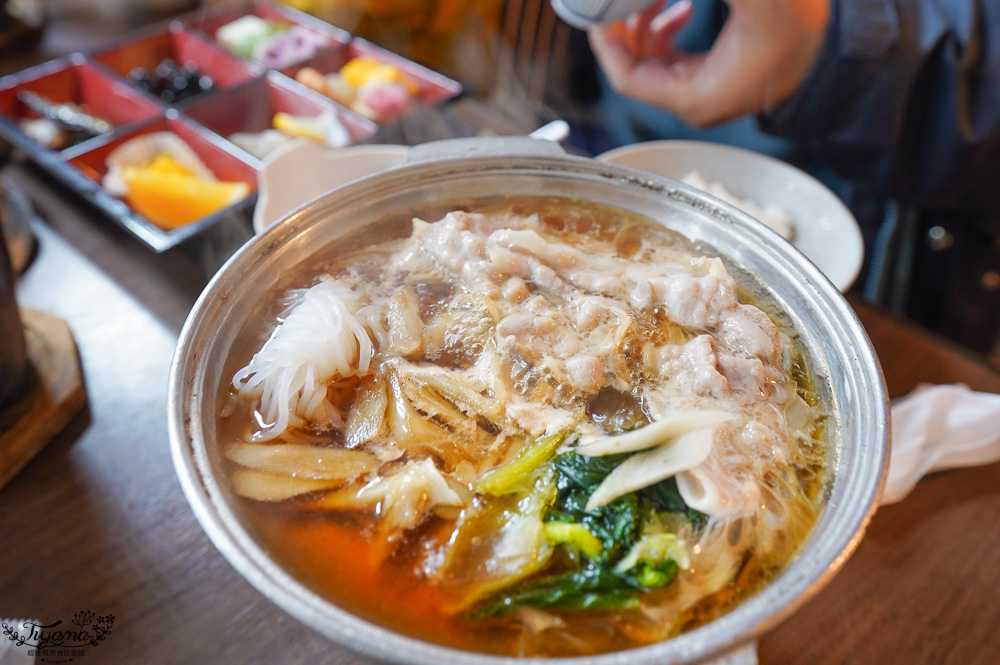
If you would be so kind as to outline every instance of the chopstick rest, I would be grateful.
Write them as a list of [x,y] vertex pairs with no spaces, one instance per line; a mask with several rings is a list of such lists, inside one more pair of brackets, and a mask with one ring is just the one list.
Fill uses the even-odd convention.
[[973,391],[963,384],[921,386],[908,395],[894,402],[891,408],[892,436],[892,448],[888,473],[880,505],[892,504],[905,498],[922,477],[934,471],[952,468],[982,465],[1000,461],[1000,395]]

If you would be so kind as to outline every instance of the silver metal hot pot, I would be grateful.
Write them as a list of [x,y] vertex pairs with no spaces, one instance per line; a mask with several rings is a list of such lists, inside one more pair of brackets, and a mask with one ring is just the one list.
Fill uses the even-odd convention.
[[528,139],[497,138],[446,141],[415,147],[404,165],[345,185],[306,204],[245,245],[221,269],[198,300],[180,336],[170,378],[169,421],[173,458],[182,487],[200,523],[219,550],[250,583],[283,609],[338,644],[370,660],[425,665],[495,665],[552,662],[494,656],[457,650],[407,637],[361,619],[318,596],[270,558],[246,526],[236,498],[227,486],[216,429],[225,362],[245,323],[259,308],[262,295],[285,287],[319,261],[331,242],[374,222],[398,215],[433,217],[454,206],[511,195],[563,196],[608,205],[661,222],[696,242],[717,249],[739,281],[776,302],[799,335],[817,377],[828,424],[829,440],[836,450],[826,492],[826,504],[814,530],[796,558],[770,584],[718,619],[665,642],[629,651],[561,660],[574,665],[660,665],[704,662],[753,644],[757,637],[784,619],[826,584],[856,548],[877,503],[887,465],[889,432],[888,405],[881,371],[866,334],[841,294],[805,257],[758,221],[686,185],[644,172],[566,154],[554,144]]

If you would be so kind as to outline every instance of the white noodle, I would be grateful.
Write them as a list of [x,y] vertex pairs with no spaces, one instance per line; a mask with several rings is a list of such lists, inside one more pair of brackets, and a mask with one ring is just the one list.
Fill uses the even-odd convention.
[[259,397],[262,431],[255,437],[259,440],[270,440],[283,434],[290,425],[298,427],[307,422],[320,427],[341,427],[344,419],[327,397],[327,385],[332,379],[366,375],[375,349],[363,325],[354,315],[361,303],[361,296],[344,283],[328,279],[306,290],[294,290],[295,300],[283,314],[282,322],[249,364],[234,375],[233,384],[242,397]]

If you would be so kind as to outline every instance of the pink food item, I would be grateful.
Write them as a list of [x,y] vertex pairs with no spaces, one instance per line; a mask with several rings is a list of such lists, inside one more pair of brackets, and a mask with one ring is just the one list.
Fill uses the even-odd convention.
[[286,31],[272,33],[270,36],[258,40],[252,49],[251,56],[269,68],[276,69],[281,69],[310,58],[321,48],[327,44],[326,39],[319,35],[299,26],[292,26]]
[[405,112],[411,101],[412,97],[406,88],[398,83],[389,83],[381,81],[372,81],[360,87],[357,92],[357,97],[352,108],[358,112],[378,122],[384,122],[398,117]]

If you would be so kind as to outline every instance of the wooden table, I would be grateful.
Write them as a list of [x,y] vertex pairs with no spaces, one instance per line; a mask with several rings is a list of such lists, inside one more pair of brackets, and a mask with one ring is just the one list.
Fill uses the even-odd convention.
[[[995,465],[937,473],[921,481],[907,499],[878,510],[858,550],[829,586],[760,643],[761,663],[945,665],[997,664],[1000,657],[1000,465]],[[849,298],[870,336],[885,373],[890,397],[902,396],[921,383],[965,383],[975,390],[1000,393],[1000,375],[982,359],[853,297]]]
[[[349,663],[355,660],[292,619],[251,588],[218,554],[196,521],[176,482],[168,449],[166,419],[167,373],[179,329],[207,278],[231,251],[250,235],[246,225],[235,221],[196,246],[156,255],[32,168],[16,163],[5,171],[32,196],[44,221],[35,225],[41,251],[17,287],[20,303],[58,315],[69,321],[80,347],[90,406],[0,493],[0,616],[70,622],[76,612],[115,615],[111,634],[73,663]],[[1000,465],[940,473],[924,480],[906,500],[879,511],[858,551],[832,583],[787,622],[761,640],[762,663],[995,665],[1000,655]],[[964,382],[979,390],[1000,392],[1000,376],[978,358],[854,298],[853,304],[877,349],[892,397],[904,394],[921,382]]]
[[[284,614],[247,585],[211,546],[184,500],[171,466],[166,433],[166,376],[177,334],[204,281],[204,256],[175,253],[155,255],[30,169],[18,167],[7,170],[34,198],[46,223],[36,225],[41,252],[17,288],[21,303],[67,318],[80,345],[90,402],[88,413],[80,417],[0,492],[0,615],[67,621],[82,609],[116,616],[112,633],[80,663],[285,663],[348,662],[352,659]],[[922,482],[904,502],[879,510],[858,552],[830,585],[760,644],[762,663],[996,663],[1000,657],[1000,488],[1000,466],[940,473]],[[976,389],[1000,393],[1000,376],[979,359],[855,299],[853,303],[877,348],[892,396],[902,395],[920,382],[965,382]]]

